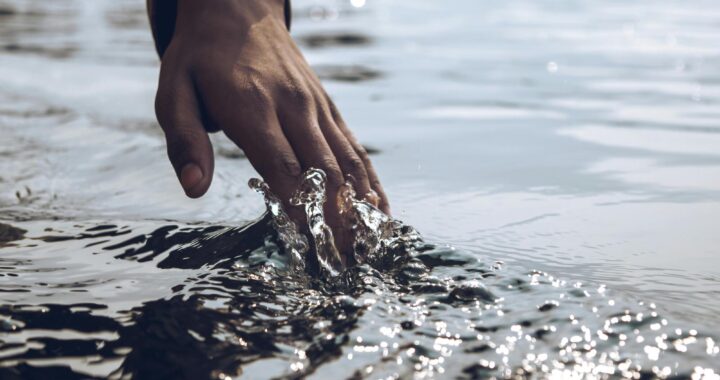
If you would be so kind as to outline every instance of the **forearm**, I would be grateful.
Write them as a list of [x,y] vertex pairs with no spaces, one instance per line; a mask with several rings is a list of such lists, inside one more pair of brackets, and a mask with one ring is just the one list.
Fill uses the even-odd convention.
[[[147,0],[147,8],[152,32],[157,52],[161,58],[174,36],[178,12],[178,0]],[[289,31],[291,20],[291,13],[290,0],[277,0],[284,2],[284,20]],[[219,0],[182,0],[185,1],[197,1],[206,2]],[[234,0],[238,2],[244,0]]]

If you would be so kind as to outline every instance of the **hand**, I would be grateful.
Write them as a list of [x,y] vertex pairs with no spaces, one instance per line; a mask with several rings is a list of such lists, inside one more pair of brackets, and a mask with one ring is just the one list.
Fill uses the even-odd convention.
[[221,130],[244,151],[250,162],[269,185],[272,191],[285,201],[289,213],[301,226],[305,224],[303,212],[287,203],[298,184],[300,175],[311,166],[327,172],[328,201],[324,207],[328,223],[335,232],[337,247],[349,247],[348,232],[338,214],[336,193],[349,174],[359,197],[375,192],[379,197],[376,201],[381,210],[389,212],[388,201],[365,150],[355,139],[287,31],[285,26],[282,0],[207,0],[199,1],[179,0],[175,32],[163,56],[156,102],[157,117],[166,135],[169,158],[187,195],[194,198],[202,196],[209,188],[213,174],[213,152],[207,132]]

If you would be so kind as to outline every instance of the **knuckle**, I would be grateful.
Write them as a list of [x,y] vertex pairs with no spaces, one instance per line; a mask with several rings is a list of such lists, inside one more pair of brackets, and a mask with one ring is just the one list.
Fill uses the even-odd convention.
[[298,83],[292,81],[288,81],[283,83],[280,87],[279,91],[281,96],[286,100],[299,108],[304,109],[308,109],[311,105],[313,101],[313,97],[309,91],[303,86]]
[[338,185],[343,182],[343,177],[342,172],[338,164],[335,159],[331,157],[327,157],[322,159],[320,163],[320,168],[325,171],[329,182],[333,184]]
[[242,91],[239,95],[248,100],[252,106],[256,107],[259,109],[266,110],[271,108],[272,103],[272,99],[266,91],[261,87],[255,87]]
[[180,127],[176,127],[170,132],[166,133],[166,137],[168,148],[168,152],[174,155],[182,155],[186,153],[195,142],[199,141],[201,137],[197,131],[190,129]]
[[298,161],[293,157],[287,154],[280,154],[276,160],[276,167],[284,174],[291,177],[295,178],[300,176],[302,170],[300,165]]
[[[344,161],[344,165],[346,166],[347,170],[356,175],[362,175],[364,178],[365,168],[364,163],[358,156],[354,155]],[[359,177],[355,179],[360,179]]]
[[196,141],[200,138],[200,130],[195,129],[181,126],[177,126],[173,134],[180,141],[190,143]]
[[265,92],[265,85],[260,75],[255,73],[250,73],[245,79],[245,86],[247,90],[257,93],[261,93]]
[[[250,131],[252,131],[248,138],[252,143],[260,145],[264,144],[270,141],[274,141],[278,138],[278,134],[274,132],[269,128],[265,128],[261,126],[256,126],[253,128],[249,128]],[[284,154],[283,152],[279,154]]]
[[272,103],[272,98],[270,95],[262,76],[254,70],[248,73],[247,73],[238,81],[236,90],[242,98],[248,99],[255,105],[262,107],[266,107]]
[[369,162],[369,155],[367,151],[362,145],[358,144],[356,145],[358,145],[356,149],[357,154],[361,160],[365,163]]

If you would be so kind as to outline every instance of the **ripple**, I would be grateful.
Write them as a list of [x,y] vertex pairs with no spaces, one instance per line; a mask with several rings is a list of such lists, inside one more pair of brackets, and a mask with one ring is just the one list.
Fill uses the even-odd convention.
[[720,152],[717,148],[720,143],[720,135],[716,134],[697,133],[680,131],[617,128],[595,125],[589,125],[580,127],[560,130],[558,134],[593,143],[617,147],[668,153],[698,155],[705,155],[718,156]]
[[323,79],[345,82],[360,82],[380,78],[383,74],[376,70],[370,68],[357,65],[342,66],[340,65],[315,65],[313,67],[319,77]]
[[8,224],[0,223],[0,247],[10,242],[23,239],[25,234],[27,231],[13,226]]
[[297,38],[298,42],[310,48],[319,48],[351,46],[364,46],[369,45],[373,42],[372,38],[366,35],[354,33],[330,33],[326,34],[312,34],[302,35]]

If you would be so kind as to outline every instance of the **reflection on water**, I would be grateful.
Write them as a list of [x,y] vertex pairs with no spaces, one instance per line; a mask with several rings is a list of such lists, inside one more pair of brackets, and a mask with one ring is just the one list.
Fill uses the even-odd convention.
[[296,40],[301,44],[310,48],[321,48],[337,46],[358,46],[369,45],[372,41],[372,39],[366,35],[361,34],[341,33],[337,33],[333,34],[325,34],[303,35]]
[[319,78],[325,80],[329,80],[349,82],[356,82],[365,81],[381,77],[381,73],[369,68],[358,66],[344,66],[322,65],[316,65],[314,68]]
[[270,217],[255,220],[265,207],[245,184],[255,174],[242,153],[222,136],[212,136],[216,154],[216,176],[209,194],[198,202],[185,199],[174,178],[152,108],[158,69],[141,1],[0,0],[0,331],[0,378],[173,378],[368,377],[592,377],[714,377],[718,374],[717,315],[720,311],[720,237],[715,226],[720,213],[718,131],[720,14],[712,1],[589,1],[573,4],[548,1],[477,2],[390,1],[295,0],[294,34],[361,141],[369,146],[397,216],[421,230],[429,243],[407,242],[385,261],[365,263],[333,278],[315,278],[299,273],[282,251]]
[[[337,277],[319,278],[296,272],[274,244],[268,217],[242,228],[167,225],[142,235],[121,226],[108,225],[58,232],[34,231],[10,253],[3,256],[2,275],[15,277],[12,285],[5,283],[1,289],[7,304],[1,306],[3,341],[0,351],[0,373],[5,378],[69,378],[93,376],[156,378],[222,378],[240,376],[259,378],[313,375],[318,378],[434,376],[468,378],[541,374],[560,376],[655,376],[664,378],[672,375],[717,376],[712,369],[720,351],[715,338],[686,325],[673,323],[657,312],[654,305],[617,299],[603,286],[569,283],[541,271],[523,271],[497,263],[485,264],[468,252],[416,242],[393,252],[394,259],[383,261],[383,267],[358,266]],[[137,290],[155,286],[164,296],[148,300],[129,309],[113,310],[108,305],[145,298]],[[82,247],[103,264],[68,265],[64,260]],[[131,275],[140,266],[145,271],[171,272],[162,283]],[[77,276],[86,270],[96,271],[91,280],[52,277],[52,271]],[[56,253],[50,260],[37,250],[37,241],[45,241],[44,249]],[[94,296],[77,297],[71,294],[89,292]],[[110,291],[92,292],[97,287],[108,287]]]
[[26,231],[10,225],[2,223],[0,223],[0,244],[8,245],[7,243],[17,240],[19,240],[23,238]]

